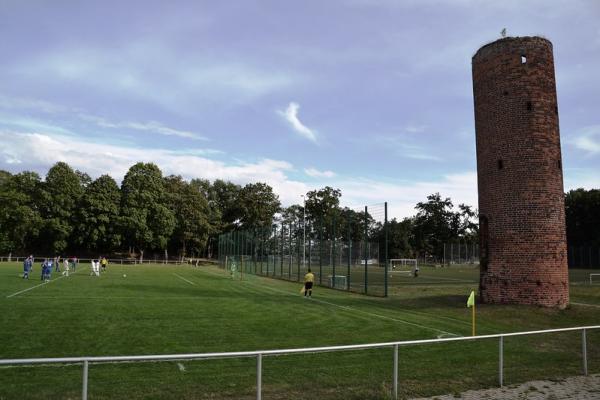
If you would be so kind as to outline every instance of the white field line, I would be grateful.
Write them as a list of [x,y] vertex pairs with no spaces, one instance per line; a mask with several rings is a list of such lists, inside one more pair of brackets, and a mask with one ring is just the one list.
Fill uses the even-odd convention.
[[20,291],[7,296],[5,297],[8,298],[12,298],[10,297],[16,296],[20,294],[36,288],[56,281],[65,277],[65,275],[63,275],[53,280],[47,281],[49,282],[44,282],[35,286]]
[[570,302],[570,304],[581,306],[585,306],[592,307],[600,308],[600,305],[592,304],[582,303],[574,302]]
[[[456,334],[438,329],[396,318],[387,316],[353,308],[349,306],[344,306],[323,300],[311,298],[310,301],[324,304],[336,307],[343,309],[352,313],[358,313],[369,316],[401,323],[444,334],[444,335],[459,336],[463,335]],[[264,287],[267,289],[286,294],[291,295],[295,297],[299,297],[298,295],[277,289],[269,287]]]
[[190,284],[195,286],[197,285],[193,282],[175,273],[172,274],[174,275],[184,281],[185,281]]
[[[420,311],[409,310],[403,308],[402,311],[411,314],[424,316],[431,317],[437,319],[443,319],[469,326],[471,326],[471,322],[462,320],[455,318],[450,317],[446,317]],[[225,277],[218,273],[212,271],[206,270],[201,271],[215,276],[221,277]],[[266,278],[272,279],[273,278],[263,276],[255,275],[256,277],[265,279]],[[459,335],[451,334],[454,336],[463,336]],[[262,288],[267,286],[259,286]],[[473,282],[471,281],[464,281],[467,282]],[[274,290],[278,289],[271,289]],[[280,292],[284,293],[283,291]]]
[[[391,317],[373,313],[371,312],[356,309],[348,306],[344,306],[322,300],[318,299],[313,299],[309,299],[313,302],[317,302],[340,308],[353,313],[358,313],[366,315],[373,317],[384,319],[405,324],[440,333],[444,335],[457,336],[463,336],[458,334],[457,334],[415,323],[396,318]],[[262,286],[256,285],[248,281],[244,281],[245,283],[262,288],[267,289],[300,298],[296,294],[266,286]],[[203,272],[207,272],[214,275],[223,276],[210,271],[203,270]]]

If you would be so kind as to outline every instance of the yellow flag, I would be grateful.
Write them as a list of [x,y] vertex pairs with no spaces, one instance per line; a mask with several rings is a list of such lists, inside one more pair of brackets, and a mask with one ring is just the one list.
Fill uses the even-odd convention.
[[467,307],[471,307],[475,305],[475,293],[476,292],[472,291],[467,301]]
[[300,292],[302,295],[305,291],[305,286],[303,285],[300,291]]

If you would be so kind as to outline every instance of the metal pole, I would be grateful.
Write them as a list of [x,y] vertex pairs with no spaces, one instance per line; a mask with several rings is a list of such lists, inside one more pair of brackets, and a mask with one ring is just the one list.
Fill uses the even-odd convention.
[[83,366],[83,373],[82,394],[82,400],[87,400],[88,384],[88,361],[84,359]]
[[586,328],[585,330],[584,328],[582,331],[582,356],[583,372],[584,376],[588,376],[587,351]]
[[347,284],[347,290],[350,290],[351,270],[351,265],[352,245],[351,224],[351,216],[349,215],[347,220],[348,232],[348,244],[347,265],[347,276],[346,280]]
[[503,336],[500,336],[499,341],[499,384],[501,388],[503,385]]
[[393,370],[393,399],[398,399],[398,349],[399,347],[397,343],[395,346],[394,344],[394,348],[393,363],[394,361]]
[[257,389],[256,398],[257,400],[261,400],[262,392],[262,354],[258,354],[257,357]]
[[305,261],[306,249],[306,239],[305,241],[306,235],[306,211],[305,213],[306,202],[305,195],[302,195],[303,201],[303,262],[302,264],[304,268],[306,263]]
[[367,251],[368,235],[368,208],[369,207],[365,206],[365,211],[364,242],[364,293],[367,294],[368,288],[368,276],[367,267],[368,261],[367,259],[368,255]]
[[385,272],[384,287],[384,296],[387,297],[388,295],[388,239],[388,232],[389,228],[388,223],[388,205],[386,201],[384,204],[385,209],[384,218],[384,228],[385,238],[384,236],[385,244],[385,253],[384,255],[385,259],[384,274]]
[[320,219],[319,228],[319,285],[322,285],[322,265],[323,263],[322,256],[323,248],[322,250],[323,242],[323,234],[322,236],[323,223],[322,219]]
[[333,215],[332,232],[332,244],[331,255],[330,259],[332,263],[332,280],[331,285],[334,289],[336,286],[336,256],[337,258],[336,249],[336,237],[335,239],[336,231],[336,220],[335,215]]

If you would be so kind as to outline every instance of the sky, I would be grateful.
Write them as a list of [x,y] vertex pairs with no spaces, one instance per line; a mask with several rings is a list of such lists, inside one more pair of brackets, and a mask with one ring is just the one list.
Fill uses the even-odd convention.
[[436,191],[455,202],[478,206],[471,59],[479,47],[499,38],[504,27],[509,36],[542,35],[553,42],[559,107],[565,190],[600,187],[600,1],[371,0],[241,1],[68,1],[0,0],[0,169],[16,172],[32,170],[44,175],[55,162],[64,161],[95,178],[107,173],[120,182],[129,167],[139,161],[157,163],[165,175],[176,174],[187,178],[224,179],[243,185],[250,182],[266,182],[274,188],[284,206],[302,203],[302,194],[328,185],[342,190],[342,205],[354,207],[388,201],[391,218],[413,216],[415,204]]

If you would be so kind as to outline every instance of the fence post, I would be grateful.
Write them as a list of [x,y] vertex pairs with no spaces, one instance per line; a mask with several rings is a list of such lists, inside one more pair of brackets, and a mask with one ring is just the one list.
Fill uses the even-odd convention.
[[257,400],[261,400],[262,392],[262,354],[258,354],[257,357],[257,389],[256,398]]
[[367,294],[368,290],[368,270],[367,272],[368,258],[367,248],[368,242],[368,208],[369,207],[365,206],[365,220],[364,233],[365,237],[364,242],[364,293]]
[[503,385],[503,336],[500,336],[499,339],[499,384],[501,388]]
[[82,394],[82,400],[87,400],[88,384],[88,361],[84,359],[83,366],[83,373]]
[[582,357],[583,371],[584,377],[588,375],[587,354],[587,347],[586,332],[586,328],[582,329]]
[[319,226],[319,235],[318,233],[319,241],[319,285],[322,285],[322,271],[323,259],[322,260],[323,253],[322,255],[323,249],[323,236],[322,231],[323,227],[323,223],[322,219],[320,219]]
[[384,296],[387,297],[388,295],[388,267],[389,269],[388,260],[388,232],[389,228],[388,223],[388,204],[386,201],[384,204],[385,209],[384,212],[384,238],[385,242],[384,253],[384,259],[385,263],[384,268]]
[[399,348],[398,344],[394,344],[394,348],[393,363],[394,361],[393,370],[393,399],[398,399],[398,348]]

